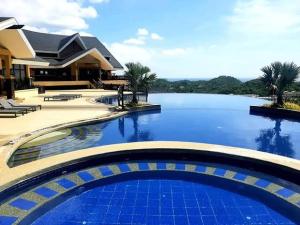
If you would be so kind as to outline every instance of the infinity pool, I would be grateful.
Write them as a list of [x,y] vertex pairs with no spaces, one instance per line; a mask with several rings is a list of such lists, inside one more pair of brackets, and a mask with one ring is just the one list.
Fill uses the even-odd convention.
[[247,148],[271,153],[298,159],[300,159],[300,122],[277,118],[277,119],[253,115],[249,115],[249,105],[262,105],[268,101],[255,98],[237,96],[202,94],[151,94],[148,102],[161,104],[162,110],[137,113],[132,113],[120,118],[115,119],[107,122],[70,128],[69,135],[54,142],[44,143],[30,147],[22,146],[15,153],[10,161],[10,165],[13,166],[48,156],[81,149],[98,146],[111,144],[142,141],[177,141],[198,142]]

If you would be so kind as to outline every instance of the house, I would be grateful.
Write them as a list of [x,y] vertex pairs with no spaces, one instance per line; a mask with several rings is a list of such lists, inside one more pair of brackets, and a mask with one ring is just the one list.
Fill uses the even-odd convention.
[[38,86],[50,87],[57,86],[86,86],[93,85],[93,82],[100,80],[106,85],[126,85],[127,81],[121,78],[124,77],[113,76],[112,71],[124,69],[123,67],[99,40],[95,37],[82,36],[77,33],[70,36],[35,32],[27,30],[23,30],[26,37],[33,48],[36,54],[35,60],[48,63],[48,66],[43,66],[35,65],[31,66],[31,76],[33,79],[33,85]]
[[8,98],[14,98],[14,89],[17,84],[24,83],[29,80],[30,74],[29,65],[35,65],[46,66],[47,64],[43,62],[36,62],[33,60],[36,56],[35,52],[21,29],[23,26],[18,24],[15,18],[9,17],[0,17],[0,95],[6,94]]
[[21,29],[23,26],[18,24],[14,18],[0,17],[0,55],[1,59],[0,68],[0,80],[2,80],[2,85],[0,89],[0,94],[4,92],[8,95],[9,92],[13,92],[13,89],[23,89],[32,86],[50,88],[65,88],[70,87],[74,88],[89,87],[89,88],[97,86],[99,79],[105,87],[114,87],[122,85],[127,85],[127,81],[124,77],[113,75],[113,71],[122,70],[122,66],[100,41],[96,37],[82,36],[78,33],[71,35],[60,35],[56,34],[42,33]]

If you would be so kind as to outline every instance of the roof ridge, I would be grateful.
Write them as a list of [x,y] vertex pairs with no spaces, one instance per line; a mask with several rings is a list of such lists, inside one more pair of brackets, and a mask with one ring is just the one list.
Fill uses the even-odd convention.
[[[71,35],[58,34],[46,32],[42,32],[25,29],[22,29],[23,31],[28,32],[36,33],[40,34],[51,35],[64,37],[68,37]],[[73,33],[72,35],[74,35]]]

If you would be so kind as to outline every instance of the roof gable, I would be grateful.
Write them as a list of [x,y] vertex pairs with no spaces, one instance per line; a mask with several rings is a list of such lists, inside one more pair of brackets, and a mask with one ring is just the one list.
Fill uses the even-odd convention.
[[41,33],[27,30],[23,30],[26,36],[31,44],[33,48],[36,52],[54,53],[58,53],[63,50],[74,41],[75,41],[82,46],[83,50],[91,49],[95,48],[105,57],[110,59],[110,63],[114,69],[123,69],[122,65],[117,61],[114,57],[100,41],[95,37],[80,36],[78,33],[69,36],[63,35],[51,34],[45,33]]
[[93,48],[93,47],[97,48],[99,52],[106,57],[110,58],[110,63],[115,67],[113,68],[119,69],[123,69],[123,67],[117,60],[109,51],[96,37],[93,37],[83,36],[82,39],[85,43],[87,48]]
[[59,49],[58,50],[59,52],[63,51],[66,47],[75,41],[78,42],[76,43],[82,47],[82,49],[87,49],[84,42],[83,41],[78,33],[77,33],[75,34],[74,34],[65,38],[66,39],[61,40]]

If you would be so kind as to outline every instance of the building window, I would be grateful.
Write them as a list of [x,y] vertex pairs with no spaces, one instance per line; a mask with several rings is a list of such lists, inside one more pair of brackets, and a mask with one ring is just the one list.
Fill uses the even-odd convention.
[[17,89],[21,89],[26,88],[27,81],[26,80],[26,67],[25,65],[13,64],[12,67],[12,74],[14,75],[15,79],[15,88]]

